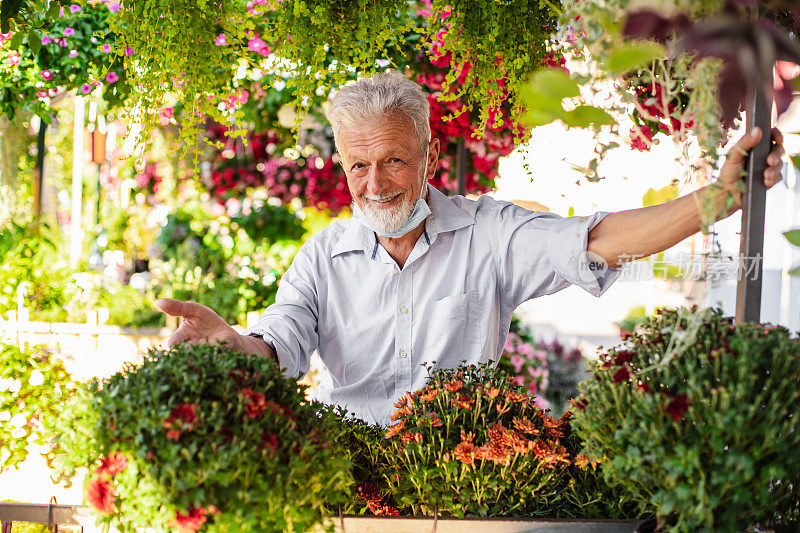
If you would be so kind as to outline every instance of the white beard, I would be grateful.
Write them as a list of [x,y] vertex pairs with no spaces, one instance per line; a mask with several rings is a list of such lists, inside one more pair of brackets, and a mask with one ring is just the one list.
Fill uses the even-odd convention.
[[362,211],[374,228],[385,233],[390,233],[395,231],[401,227],[411,215],[414,209],[415,203],[409,200],[405,193],[400,204],[390,209],[374,209],[370,200],[365,200]]

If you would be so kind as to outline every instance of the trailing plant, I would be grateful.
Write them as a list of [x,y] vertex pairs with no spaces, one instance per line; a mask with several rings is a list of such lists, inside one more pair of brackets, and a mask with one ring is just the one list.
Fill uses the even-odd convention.
[[[497,2],[482,0],[425,0],[430,10],[425,31],[434,60],[449,56],[458,67],[449,71],[444,80],[441,97],[443,101],[464,97],[468,106],[479,110],[478,128],[475,133],[479,138],[486,126],[497,128],[509,117],[515,126],[519,124],[523,109],[519,96],[521,87],[527,84],[530,74],[546,65],[552,51],[560,2],[541,0],[532,2],[524,1]],[[511,111],[503,113],[503,103],[510,101]]]
[[28,446],[33,440],[42,445],[48,437],[43,429],[43,418],[54,415],[59,399],[75,386],[61,362],[54,358],[51,353],[40,347],[29,350],[21,350],[15,346],[0,344],[0,429],[0,473],[12,467],[18,467],[28,456]]
[[622,345],[606,350],[592,366],[593,378],[583,382],[574,413],[579,435],[585,440],[584,454],[604,458],[605,479],[642,503],[655,507],[662,525],[671,531],[733,531],[780,516],[796,506],[800,468],[792,457],[800,442],[800,393],[796,385],[800,375],[800,339],[783,327],[753,323],[735,324],[718,309],[658,308]]
[[490,363],[477,366],[460,365],[454,369],[427,368],[429,373],[427,385],[419,391],[407,393],[397,401],[392,424],[386,432],[386,452],[389,463],[386,479],[390,494],[401,508],[409,507],[414,514],[463,516],[516,516],[560,518],[575,517],[587,518],[596,517],[612,518],[629,516],[630,502],[608,489],[595,472],[596,463],[578,453],[580,444],[573,436],[568,412],[556,421],[536,406],[524,388],[514,383],[509,375],[495,369]]
[[10,33],[0,37],[0,112],[12,120],[18,112],[24,116],[36,114],[49,125],[53,111],[52,104],[72,90],[81,95],[97,94],[111,107],[121,106],[128,96],[129,86],[122,58],[113,53],[115,36],[109,30],[109,21],[119,7],[118,3],[70,3],[62,8],[57,2],[49,2],[55,12],[44,19],[36,31]]
[[126,532],[146,527],[159,531],[307,531],[322,522],[326,501],[335,505],[352,483],[349,458],[334,438],[338,431],[336,418],[330,410],[320,410],[321,404],[306,402],[296,379],[284,377],[274,360],[236,352],[223,346],[203,344],[147,353],[141,366],[131,365],[108,379],[90,381],[63,408],[62,415],[54,424],[52,463],[62,480],[72,479],[78,468],[89,468],[84,486],[86,500],[102,525]]

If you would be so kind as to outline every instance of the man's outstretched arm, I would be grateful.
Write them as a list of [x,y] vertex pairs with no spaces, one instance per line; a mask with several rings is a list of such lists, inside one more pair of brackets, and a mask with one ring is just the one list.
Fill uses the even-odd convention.
[[[659,205],[623,211],[608,215],[591,230],[588,237],[587,250],[597,253],[607,261],[609,268],[617,268],[627,261],[649,256],[667,249],[701,230],[703,222],[701,211],[703,206],[712,201],[716,215],[705,223],[710,224],[730,215],[741,207],[741,194],[736,185],[740,180],[747,153],[761,138],[761,131],[757,128],[744,136],[727,154],[727,159],[720,172],[719,179],[713,183],[689,194]],[[764,173],[765,187],[770,188],[782,179],[780,171],[783,153],[783,135],[776,129],[772,130],[772,139],[775,143],[767,160],[769,166]],[[734,194],[735,204],[731,207],[725,207],[726,189]]]

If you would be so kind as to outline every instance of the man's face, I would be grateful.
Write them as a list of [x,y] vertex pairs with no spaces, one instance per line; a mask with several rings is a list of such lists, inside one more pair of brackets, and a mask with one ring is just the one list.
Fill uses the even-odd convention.
[[359,129],[341,129],[339,133],[339,149],[350,192],[356,204],[375,227],[380,230],[390,232],[400,227],[409,217],[417,200],[423,192],[423,187],[435,169],[438,156],[438,140],[434,139],[430,146],[427,164],[425,151],[421,149],[410,120],[403,116],[395,116]]

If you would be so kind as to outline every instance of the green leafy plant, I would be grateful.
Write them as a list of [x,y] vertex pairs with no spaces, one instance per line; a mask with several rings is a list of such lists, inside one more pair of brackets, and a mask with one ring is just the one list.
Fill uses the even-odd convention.
[[477,366],[460,365],[453,369],[428,368],[429,378],[425,388],[399,398],[393,418],[396,422],[386,430],[386,453],[390,467],[385,476],[389,493],[401,508],[408,508],[415,514],[465,516],[516,516],[561,518],[574,517],[599,517],[612,518],[628,516],[631,508],[630,502],[610,491],[595,472],[596,463],[579,454],[580,441],[573,436],[569,412],[556,421],[534,405],[530,396],[505,373],[492,368],[490,363]]
[[[800,230],[790,230],[783,233],[786,239],[792,244],[796,246],[800,246]],[[792,269],[789,273],[791,275],[800,275],[800,264]]]
[[90,469],[85,482],[86,500],[97,513],[99,522],[127,533],[145,526],[160,531],[306,531],[322,522],[325,500],[334,505],[352,483],[348,455],[333,438],[338,432],[337,418],[319,404],[307,402],[296,379],[283,377],[275,361],[234,351],[221,345],[181,346],[170,351],[150,350],[141,366],[129,366],[108,379],[88,382],[63,408],[63,415],[53,423],[54,445],[51,462],[62,479],[70,479],[81,466]]
[[656,507],[662,525],[671,531],[741,531],[747,525],[784,515],[796,502],[800,470],[793,453],[800,444],[800,390],[796,387],[800,374],[800,340],[783,327],[751,323],[733,324],[733,318],[722,316],[722,310],[693,308],[659,308],[621,345],[604,352],[592,367],[594,377],[581,384],[581,397],[574,412],[579,435],[585,440],[585,454],[605,458],[604,471],[606,479],[640,502]]
[[31,350],[21,350],[15,346],[0,343],[0,473],[12,467],[16,467],[28,457],[27,448],[32,439],[43,445],[47,437],[42,424],[43,418],[52,416],[58,411],[57,404],[66,393],[75,386],[63,365],[44,349],[38,347]]

